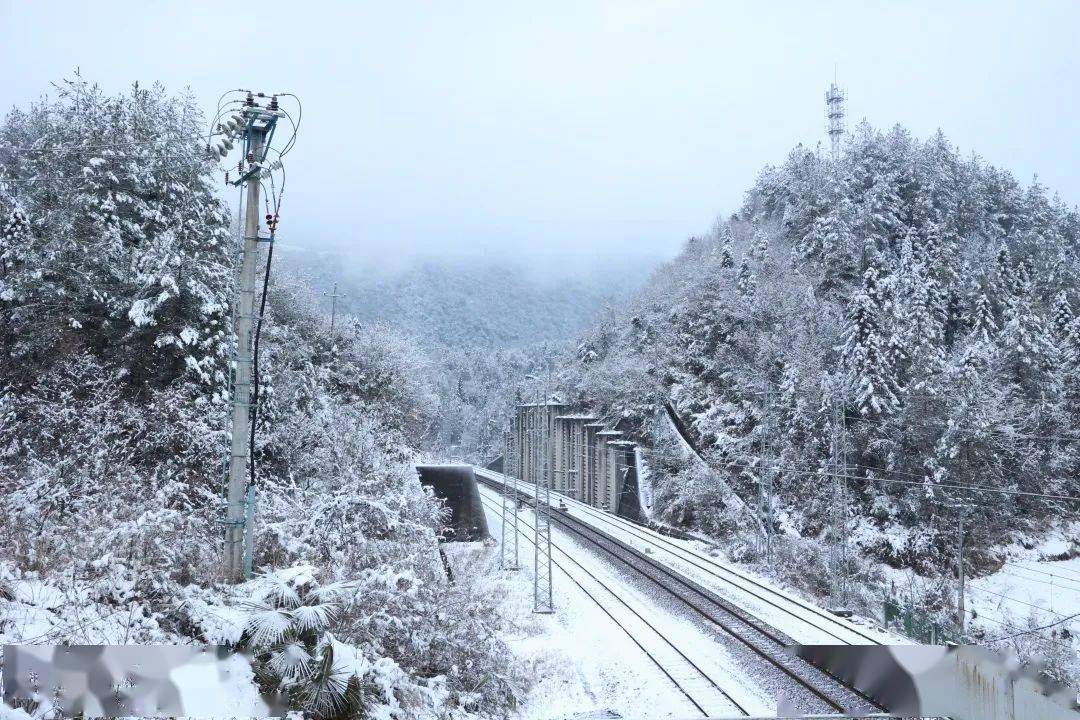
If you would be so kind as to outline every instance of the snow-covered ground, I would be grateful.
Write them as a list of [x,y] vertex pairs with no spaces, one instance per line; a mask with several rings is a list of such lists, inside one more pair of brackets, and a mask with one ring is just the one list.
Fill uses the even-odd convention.
[[[523,628],[523,636],[507,639],[515,653],[536,667],[538,680],[522,708],[522,717],[547,720],[607,710],[626,717],[645,718],[694,717],[702,714],[695,702],[711,716],[738,716],[740,707],[753,714],[775,714],[775,702],[753,677],[749,677],[715,640],[641,590],[630,585],[606,563],[553,527],[554,615],[533,615],[533,546],[531,542],[533,515],[527,508],[519,516],[521,571],[508,573],[508,611]],[[498,539],[501,535],[499,495],[486,488],[481,488],[491,533]]]
[[[0,645],[57,645],[74,638],[87,644],[128,645],[135,633],[150,634],[156,642],[147,644],[172,645],[185,639],[158,629],[157,622],[136,603],[114,608],[92,601],[80,590],[69,588],[65,591],[29,573],[21,579],[12,579],[4,566],[0,566],[0,580],[10,590],[11,599],[0,596]],[[250,663],[238,653],[218,665],[196,662],[172,671],[170,678],[178,684],[180,702],[196,716],[208,716],[214,708],[231,717],[258,717],[267,715],[267,707],[260,696]],[[205,620],[206,636],[212,642],[236,642],[243,625],[243,612],[218,605],[212,607],[195,593],[183,600],[192,607],[190,617],[194,620]],[[47,693],[36,698],[41,704],[32,716],[0,703],[0,720],[50,717],[51,700]],[[221,682],[219,673],[225,673],[230,679]]]
[[[1011,548],[1006,561],[998,571],[990,575],[972,579],[967,584],[967,605],[973,616],[969,622],[984,626],[988,637],[997,638],[1028,630],[1032,626],[1052,625],[1059,631],[1056,641],[1076,652],[1077,643],[1076,636],[1080,629],[1080,613],[1080,557],[1063,560],[1052,559],[1067,555],[1076,550],[1079,527],[1073,526],[1054,534],[1033,549]],[[1070,630],[1064,637],[1059,630]]]
[[[650,556],[712,591],[801,644],[900,644],[908,642],[901,637],[875,627],[865,620],[840,618],[745,569],[724,561],[705,543],[669,537],[573,499],[557,496],[553,503],[563,502],[570,515]],[[502,482],[502,475],[479,469],[482,474]],[[520,486],[522,492],[529,493],[529,489],[523,482]]]

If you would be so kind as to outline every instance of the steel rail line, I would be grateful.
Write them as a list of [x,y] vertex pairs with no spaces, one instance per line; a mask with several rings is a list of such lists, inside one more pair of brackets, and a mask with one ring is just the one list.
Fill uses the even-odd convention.
[[[668,553],[700,569],[711,576],[763,602],[836,639],[842,644],[854,644],[834,631],[813,622],[793,610],[778,603],[742,584],[746,583],[836,626],[850,635],[855,635],[875,645],[882,644],[878,639],[844,623],[827,612],[796,600],[752,578],[730,569],[699,553],[681,546],[662,536],[653,536],[643,531],[648,528],[625,518],[611,515],[575,500],[575,508],[608,525],[627,531],[643,542]],[[737,581],[720,574],[717,570],[739,579]]]
[[[649,580],[746,647],[755,655],[763,659],[824,703],[828,708],[842,713],[857,705],[860,700],[878,710],[883,709],[873,699],[841,682],[821,669],[789,654],[787,648],[794,644],[789,637],[765,625],[706,588],[673,571],[643,553],[571,516],[555,510],[550,516],[554,522],[589,545],[596,547]],[[498,489],[499,482],[477,473],[477,478],[486,485]]]
[[[882,644],[878,639],[842,622],[828,613],[790,597],[752,578],[734,571],[695,551],[682,547],[661,535],[654,536],[646,532],[648,527],[634,521],[597,510],[586,503],[553,491],[559,497],[573,503],[573,507],[608,525],[631,533],[637,538],[698,568],[720,581],[724,582],[754,598],[791,616],[808,626],[825,633],[843,644],[854,644],[827,628],[817,624],[796,612],[741,584],[745,582],[785,602],[795,606],[849,633],[876,645]],[[737,581],[721,575],[716,570],[720,571],[739,579]],[[713,567],[706,567],[697,560]]]
[[[552,545],[585,574],[636,617],[665,643],[727,701],[743,715],[749,717],[750,713],[703,670],[680,650],[646,619],[619,596],[615,591],[579,562],[568,552],[553,542]],[[709,718],[710,714],[673,675],[671,671],[662,664],[623,623],[619,621],[609,609],[558,561],[552,558],[553,564],[576,585],[632,640],[704,717]],[[495,502],[481,494],[481,501],[487,509],[497,514],[501,508],[495,507]],[[530,529],[534,526],[522,519],[520,523]],[[528,535],[519,530],[519,534]]]

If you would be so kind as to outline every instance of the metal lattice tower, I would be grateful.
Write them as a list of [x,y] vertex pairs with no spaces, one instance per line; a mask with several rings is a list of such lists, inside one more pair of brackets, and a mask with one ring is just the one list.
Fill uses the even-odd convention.
[[547,425],[548,405],[536,405],[536,420],[534,424],[536,439],[535,445],[537,454],[536,465],[536,508],[534,546],[534,613],[554,613],[553,600],[551,544],[550,469]]
[[519,496],[516,463],[513,459],[515,444],[514,422],[511,422],[511,430],[504,433],[504,454],[503,469],[504,479],[502,500],[501,555],[501,567],[505,570],[519,570],[519,548],[518,515]]
[[832,156],[835,161],[839,156],[842,135],[845,131],[845,108],[846,94],[834,81],[825,94],[826,110],[826,127],[831,143]]

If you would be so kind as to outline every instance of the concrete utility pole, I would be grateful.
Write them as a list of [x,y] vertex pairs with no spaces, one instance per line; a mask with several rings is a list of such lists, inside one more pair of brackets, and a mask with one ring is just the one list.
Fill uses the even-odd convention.
[[[282,116],[275,94],[265,107],[256,102],[254,93],[248,92],[241,110],[217,127],[225,138],[214,147],[207,145],[208,152],[224,158],[234,146],[233,139],[239,136],[243,139],[243,154],[237,168],[240,175],[232,185],[246,185],[245,220],[237,298],[234,307],[236,341],[232,372],[230,427],[230,444],[227,468],[225,535],[222,572],[227,581],[240,582],[250,573],[254,536],[255,485],[246,478],[251,447],[255,444],[251,424],[255,327],[260,318],[255,316],[256,272],[260,242],[270,242],[272,238],[261,239],[259,235],[260,191],[262,179],[281,166],[280,160],[270,166],[263,165],[278,118]],[[274,213],[266,215],[271,231],[277,224],[276,204]]]
[[969,504],[958,503],[950,507],[958,511],[957,571],[958,575],[957,612],[957,621],[961,639],[965,632],[966,624],[965,589],[965,575],[964,552],[965,534],[964,525],[967,512],[973,507]]
[[337,291],[338,284],[336,281],[333,285],[333,292],[329,294],[324,293],[324,296],[329,296],[332,300],[332,308],[330,332],[331,337],[333,337],[336,317],[336,302],[339,297],[345,297],[345,294],[338,294]]
[[838,394],[834,393],[832,403],[831,471],[833,476],[833,497],[835,506],[834,527],[834,574],[833,581],[836,605],[833,609],[834,614],[847,614],[848,594],[848,523],[847,470],[847,449],[844,406]]
[[[243,550],[246,520],[246,471],[249,447],[252,369],[252,336],[254,316],[256,269],[258,256],[260,183],[258,175],[248,177],[242,261],[239,282],[236,321],[237,344],[234,388],[232,402],[232,432],[228,482],[225,549],[225,574],[230,581],[237,582],[243,580]],[[248,131],[251,151],[255,157],[260,156],[266,135],[266,129],[253,126],[249,123]]]

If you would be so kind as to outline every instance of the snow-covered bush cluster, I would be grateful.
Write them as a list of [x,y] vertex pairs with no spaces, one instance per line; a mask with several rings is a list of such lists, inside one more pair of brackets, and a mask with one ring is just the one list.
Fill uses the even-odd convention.
[[[919,142],[900,126],[885,134],[863,124],[853,132],[838,160],[799,146],[782,165],[763,171],[737,214],[718,222],[711,235],[690,240],[680,256],[657,273],[649,287],[615,319],[603,321],[585,336],[563,381],[576,401],[605,409],[620,426],[647,439],[658,403],[670,400],[728,484],[756,508],[763,451],[775,470],[774,531],[796,549],[804,538],[832,542],[837,501],[827,474],[839,424],[847,452],[847,483],[852,507],[846,530],[859,560],[936,576],[949,571],[956,538],[956,502],[969,502],[969,573],[982,574],[1000,565],[1004,545],[1033,545],[1046,529],[1077,518],[1080,492],[1080,372],[1080,318],[1080,216],[1036,181],[1024,187],[1007,172],[959,155],[941,134]],[[670,470],[657,475],[655,505],[669,520],[723,534],[740,530],[720,488]],[[791,558],[800,576],[826,576],[829,552],[794,551]],[[1030,493],[1006,494],[960,489],[967,485]],[[841,406],[843,423],[833,423],[835,405]]]
[[3,485],[4,554],[23,569],[43,571],[91,563],[141,565],[143,583],[166,574],[182,579],[211,560],[215,543],[206,542],[220,488],[214,468],[220,461],[228,358],[227,331],[232,275],[228,213],[218,201],[195,137],[202,124],[189,99],[168,97],[161,88],[134,88],[128,96],[108,97],[80,80],[59,85],[56,98],[10,114],[0,127],[0,329],[3,351],[0,357],[0,481]]
[[[204,120],[189,97],[172,97],[157,85],[112,98],[79,79],[59,85],[55,97],[11,113],[0,126],[0,583],[0,640],[7,642],[135,643],[220,642],[249,644],[262,653],[261,677],[318,717],[410,717],[500,712],[514,702],[520,680],[501,655],[495,597],[468,584],[449,585],[438,561],[435,532],[441,511],[412,470],[420,438],[437,414],[437,401],[420,352],[402,336],[378,325],[340,324],[331,338],[326,317],[303,284],[285,277],[272,285],[262,339],[261,384],[256,453],[259,531],[254,562],[263,579],[233,588],[220,583],[230,324],[236,240],[203,151]],[[287,620],[277,632],[243,633],[271,610]],[[332,690],[356,688],[340,698]]]

